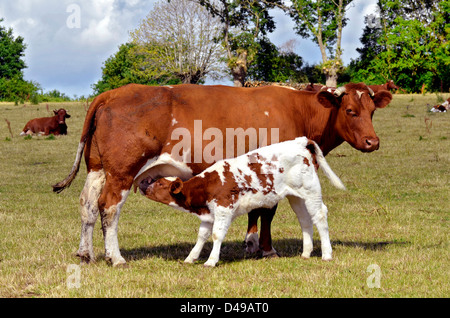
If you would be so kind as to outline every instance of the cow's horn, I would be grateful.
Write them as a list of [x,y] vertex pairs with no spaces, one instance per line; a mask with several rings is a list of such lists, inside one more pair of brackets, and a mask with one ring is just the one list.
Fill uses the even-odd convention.
[[338,97],[342,95],[344,92],[345,94],[346,89],[345,86],[342,86],[338,88],[334,91],[334,95]]
[[367,87],[369,91],[370,95],[370,96],[374,96],[374,91],[369,87]]

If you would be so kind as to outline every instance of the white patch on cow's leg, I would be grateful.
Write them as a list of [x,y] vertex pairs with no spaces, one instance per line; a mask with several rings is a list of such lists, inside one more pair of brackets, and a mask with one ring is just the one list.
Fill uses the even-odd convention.
[[113,205],[106,209],[104,213],[109,220],[108,220],[107,224],[103,224],[104,237],[105,245],[105,256],[106,260],[111,262],[114,267],[117,266],[126,264],[126,260],[122,257],[120,252],[117,234],[118,228],[118,224],[120,215],[120,211],[127,198],[130,191],[128,190],[122,190],[121,195],[121,201],[117,205]]
[[187,263],[192,263],[198,259],[201,252],[203,248],[204,244],[209,238],[211,235],[212,230],[213,226],[213,223],[209,222],[202,222],[199,228],[198,236],[196,244],[184,262]]
[[288,199],[291,206],[294,211],[295,212],[300,223],[303,235],[303,247],[302,258],[309,258],[313,249],[313,225],[310,214],[306,208],[304,200],[298,197],[290,196],[289,195]]
[[232,218],[234,211],[231,209],[222,207],[218,207],[214,209],[214,223],[212,232],[213,244],[213,248],[207,261],[203,266],[210,267],[214,267],[219,260],[221,245],[225,237],[229,227],[231,224]]
[[93,249],[93,232],[95,223],[99,213],[98,204],[98,200],[105,183],[105,175],[103,170],[98,171],[92,171],[88,173],[85,184],[80,196],[81,231],[80,245],[77,254],[81,259],[82,262],[88,263],[95,260],[95,257]]
[[249,253],[257,253],[259,250],[259,239],[257,231],[252,233],[247,233],[246,236],[245,240],[246,246],[246,252]]

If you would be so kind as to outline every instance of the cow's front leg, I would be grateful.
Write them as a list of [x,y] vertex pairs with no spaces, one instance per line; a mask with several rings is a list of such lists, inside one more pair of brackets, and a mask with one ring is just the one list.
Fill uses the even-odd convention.
[[279,256],[276,250],[272,247],[271,230],[271,223],[275,214],[277,208],[277,204],[275,206],[269,209],[261,209],[261,232],[259,244],[262,251],[262,257],[277,257]]
[[[276,212],[277,204],[272,208],[261,208],[253,210],[248,214],[248,227],[246,236],[245,241],[246,248],[246,252],[251,253],[255,253],[261,250],[263,257],[275,257],[279,256],[276,250],[272,247],[271,230],[271,223]],[[257,221],[261,215],[261,235],[258,241],[258,230]]]
[[245,249],[247,253],[252,253],[250,254],[257,253],[260,249],[259,245],[258,230],[258,225],[257,223],[260,216],[260,212],[259,209],[255,209],[257,210],[253,210],[248,213],[248,227],[245,239]]
[[115,182],[113,177],[107,178],[106,183],[99,201],[99,205],[102,224],[102,228],[104,236],[105,250],[105,259],[114,266],[126,265],[126,261],[121,255],[117,236],[118,232],[118,225],[121,208],[123,207],[128,195],[132,184],[132,180],[126,184],[123,179]]

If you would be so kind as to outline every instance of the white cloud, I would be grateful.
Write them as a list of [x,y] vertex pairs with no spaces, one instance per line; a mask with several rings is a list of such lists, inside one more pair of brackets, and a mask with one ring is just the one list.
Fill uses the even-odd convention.
[[[1,25],[13,28],[15,36],[23,36],[28,47],[25,52],[25,60],[28,67],[25,71],[25,78],[40,83],[45,91],[53,89],[57,89],[69,95],[87,95],[92,92],[91,85],[100,78],[102,64],[108,57],[116,52],[119,45],[129,40],[128,32],[137,27],[139,23],[151,9],[155,1],[135,0],[39,0],[17,0],[13,1],[1,1],[0,6],[0,17],[5,18]],[[66,21],[74,11],[67,12],[68,6],[76,4],[80,9],[80,28],[74,28]]]

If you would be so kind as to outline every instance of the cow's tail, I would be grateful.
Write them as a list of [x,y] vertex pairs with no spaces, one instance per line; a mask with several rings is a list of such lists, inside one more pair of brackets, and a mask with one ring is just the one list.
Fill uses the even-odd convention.
[[53,185],[53,192],[59,193],[63,191],[65,188],[69,187],[75,178],[79,170],[82,157],[88,137],[91,136],[95,129],[95,115],[99,107],[104,104],[105,100],[106,99],[102,97],[105,93],[95,98],[91,104],[86,115],[81,138],[78,147],[74,163],[72,168],[69,174],[65,179],[58,183]]
[[[308,148],[310,151],[314,149],[313,153],[315,154],[316,158],[316,160],[318,164],[326,176],[335,187],[343,190],[347,190],[345,186],[338,176],[333,172],[331,168],[328,164],[319,146],[313,141],[309,141],[308,144]],[[313,145],[313,147],[310,146]]]

